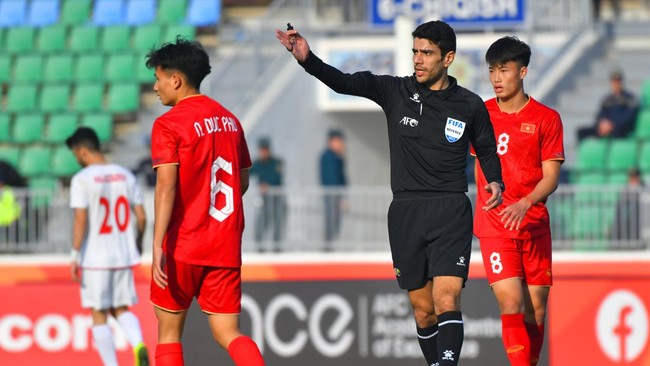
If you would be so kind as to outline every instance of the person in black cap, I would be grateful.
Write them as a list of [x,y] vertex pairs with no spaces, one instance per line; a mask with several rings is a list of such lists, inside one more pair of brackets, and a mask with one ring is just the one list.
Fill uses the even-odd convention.
[[328,136],[327,148],[322,154],[320,158],[320,179],[321,185],[327,190],[324,197],[325,217],[325,231],[324,235],[325,243],[325,250],[332,250],[332,242],[339,238],[341,223],[341,214],[344,203],[343,196],[339,190],[347,185],[347,181],[345,173],[345,143],[342,131],[334,129],[329,131]]
[[258,143],[259,151],[258,159],[254,161],[250,172],[251,176],[256,176],[258,181],[258,187],[261,199],[259,203],[255,221],[255,240],[259,251],[264,251],[263,242],[266,233],[270,230],[272,234],[273,250],[277,251],[281,251],[281,242],[284,230],[286,213],[286,206],[284,194],[277,191],[283,184],[283,161],[272,155],[270,140],[267,138],[261,138]]
[[626,137],[629,133],[633,131],[639,109],[639,99],[623,87],[623,71],[617,68],[611,71],[610,76],[610,83],[611,91],[602,101],[594,126],[578,129],[578,141],[591,136],[601,137],[612,137],[617,138]]

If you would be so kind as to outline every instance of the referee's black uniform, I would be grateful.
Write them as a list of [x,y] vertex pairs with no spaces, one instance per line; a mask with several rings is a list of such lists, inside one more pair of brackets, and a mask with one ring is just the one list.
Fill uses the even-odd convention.
[[360,96],[373,100],[382,108],[387,118],[391,168],[391,186],[394,198],[388,213],[389,239],[396,274],[400,287],[408,290],[420,288],[431,278],[437,276],[455,276],[467,279],[472,239],[472,218],[471,205],[465,193],[468,187],[465,171],[468,148],[472,144],[488,181],[502,183],[500,162],[496,152],[496,143],[489,115],[480,97],[457,84],[456,79],[449,76],[449,85],[445,90],[433,91],[418,83],[414,77],[376,76],[367,71],[347,74],[327,64],[310,52],[302,67],[337,93]]

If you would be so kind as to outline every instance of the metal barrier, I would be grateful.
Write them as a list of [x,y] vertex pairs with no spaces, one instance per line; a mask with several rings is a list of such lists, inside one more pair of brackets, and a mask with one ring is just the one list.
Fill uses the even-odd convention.
[[[263,196],[253,187],[244,199],[247,226],[243,240],[243,251],[286,251],[290,252],[313,251],[388,251],[388,241],[386,215],[392,196],[389,187],[352,187],[345,189],[324,189],[317,187],[289,191],[273,190]],[[550,198],[547,205],[550,213],[554,249],[566,251],[645,250],[650,243],[650,191],[633,187],[617,186],[586,186],[562,185]],[[68,206],[68,190],[62,190],[55,192],[17,190],[16,195],[22,209],[21,219],[7,227],[0,227],[0,251],[6,253],[34,252],[39,253],[68,252],[71,241],[72,213]],[[145,250],[150,250],[153,225],[153,190],[145,193],[145,209],[148,214],[148,227],[144,242]],[[469,196],[474,201],[475,187],[471,185]],[[474,249],[478,249],[478,242],[474,241]]]

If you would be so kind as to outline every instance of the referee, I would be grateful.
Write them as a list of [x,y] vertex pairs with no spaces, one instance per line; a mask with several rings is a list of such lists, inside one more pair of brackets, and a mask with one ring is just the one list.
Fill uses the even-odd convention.
[[413,34],[413,51],[414,74],[408,77],[378,76],[367,71],[347,74],[325,63],[310,51],[307,40],[293,29],[285,32],[276,29],[276,36],[304,69],[338,93],[360,96],[372,100],[382,107],[387,119],[390,151],[392,200],[388,214],[389,238],[395,274],[400,287],[408,291],[417,327],[418,339],[428,365],[457,365],[463,341],[463,322],[460,310],[460,293],[468,274],[472,236],[472,208],[467,196],[466,159],[470,143],[474,148],[489,184],[484,187],[492,195],[482,206],[483,211],[493,209],[501,203],[503,187],[500,162],[496,152],[495,137],[488,113],[481,98],[457,84],[456,79],[448,75],[447,70],[455,58],[456,38],[453,28],[441,21],[430,21],[417,27]]

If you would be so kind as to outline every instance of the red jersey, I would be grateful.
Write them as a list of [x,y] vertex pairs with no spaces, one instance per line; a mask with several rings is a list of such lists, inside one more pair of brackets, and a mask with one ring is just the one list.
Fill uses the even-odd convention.
[[[495,97],[485,102],[492,122],[497,144],[497,153],[500,158],[503,178],[506,188],[503,197],[503,204],[495,209],[486,212],[479,208],[475,209],[474,232],[477,237],[502,237],[518,239],[527,239],[550,233],[549,215],[544,201],[533,205],[527,212],[518,230],[509,230],[505,228],[498,213],[505,207],[515,203],[529,194],[543,177],[542,162],[552,160],[564,161],[563,130],[561,119],[557,112],[530,98],[528,103],[519,111],[513,114],[501,112]],[[486,202],[491,195],[482,188],[488,184],[477,159],[476,164],[477,202]]]
[[153,167],[171,164],[179,165],[175,200],[171,218],[162,247],[177,260],[188,264],[222,267],[241,267],[241,241],[244,225],[240,170],[250,168],[251,161],[241,124],[235,116],[217,102],[203,95],[197,95],[182,100],[155,121],[153,127],[151,144]]

